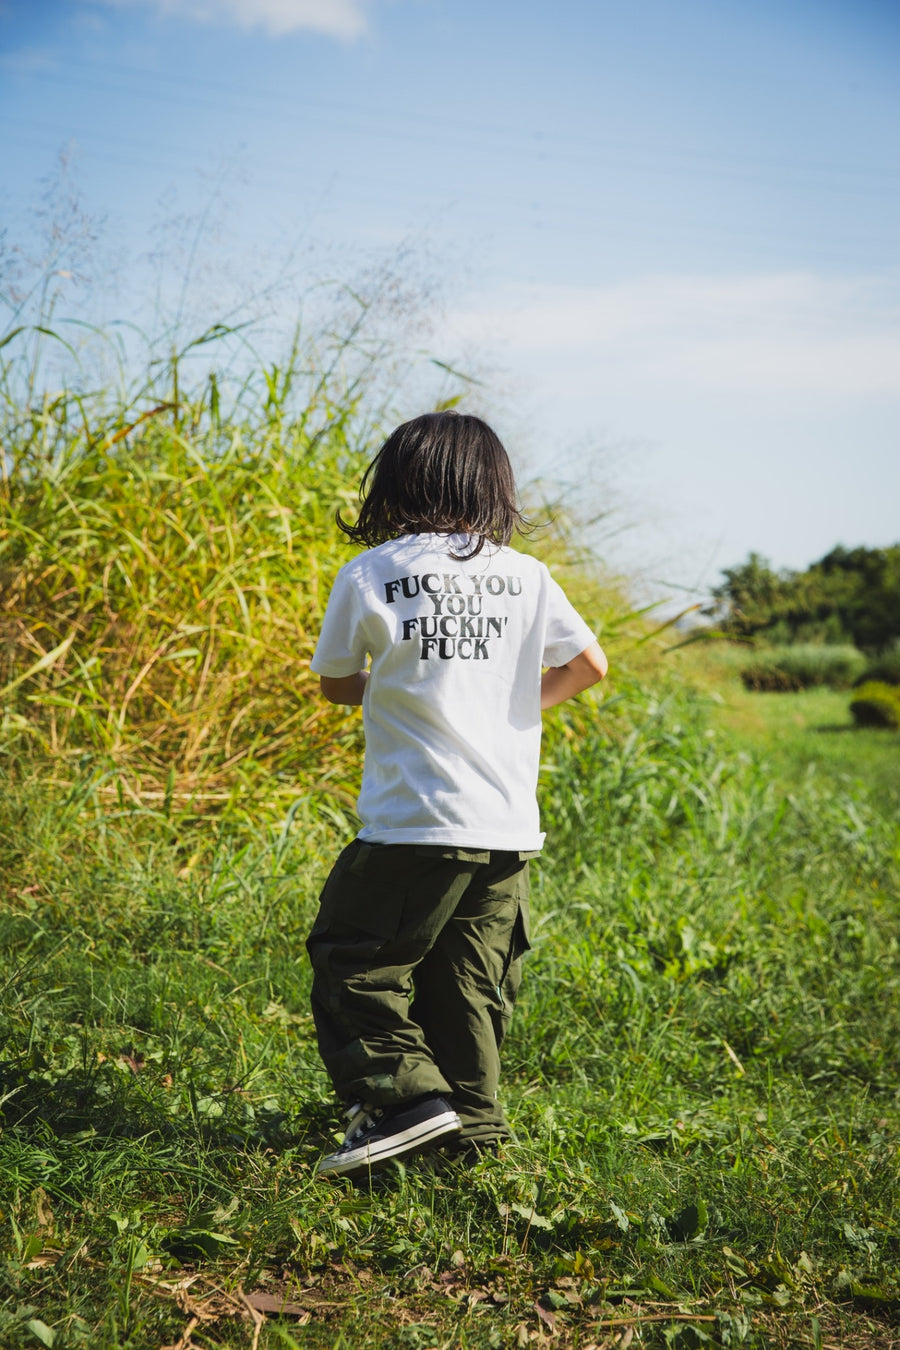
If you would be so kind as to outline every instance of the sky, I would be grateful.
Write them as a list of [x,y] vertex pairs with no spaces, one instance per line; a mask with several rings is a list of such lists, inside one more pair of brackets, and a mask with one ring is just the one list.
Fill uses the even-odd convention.
[[209,322],[242,295],[285,317],[317,283],[389,270],[405,284],[403,304],[421,350],[480,378],[471,399],[505,439],[519,471],[563,482],[573,508],[601,520],[593,535],[609,566],[690,601],[753,549],[780,567],[802,568],[837,544],[880,546],[900,540],[900,8],[893,0],[357,0],[0,0],[0,213],[7,247],[28,245],[60,152],[66,150],[83,210],[99,237],[73,281],[72,307],[152,323],[153,277],[190,278],[191,302]]

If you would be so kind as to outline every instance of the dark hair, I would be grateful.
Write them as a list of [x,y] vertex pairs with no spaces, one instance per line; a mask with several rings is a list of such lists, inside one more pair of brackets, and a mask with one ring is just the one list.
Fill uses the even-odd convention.
[[340,529],[356,542],[372,547],[402,535],[432,532],[441,534],[466,533],[472,537],[473,549],[459,558],[478,556],[487,541],[507,545],[515,529],[525,530],[529,525],[517,506],[514,476],[506,450],[493,430],[478,417],[445,411],[425,414],[401,425],[389,436],[369,466],[360,485],[361,508],[355,525],[346,524],[338,510],[335,516]]

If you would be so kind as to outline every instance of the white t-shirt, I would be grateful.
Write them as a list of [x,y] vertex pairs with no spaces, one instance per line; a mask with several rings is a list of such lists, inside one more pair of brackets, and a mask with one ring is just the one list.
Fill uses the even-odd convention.
[[506,547],[487,545],[475,559],[459,561],[449,554],[467,551],[468,537],[425,534],[391,540],[356,557],[338,572],[311,667],[318,675],[346,678],[371,663],[363,704],[366,751],[358,811],[363,824],[358,837],[372,842],[434,844],[480,849],[533,850],[543,844],[535,795],[541,739],[540,682],[542,667],[565,665],[594,641],[594,635],[540,561]]

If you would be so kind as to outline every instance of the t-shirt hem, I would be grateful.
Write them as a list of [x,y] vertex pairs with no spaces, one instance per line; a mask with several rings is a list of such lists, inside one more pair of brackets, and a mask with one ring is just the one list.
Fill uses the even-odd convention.
[[314,657],[310,664],[310,670],[315,674],[329,678],[346,678],[365,669],[365,658],[361,662],[355,660],[338,662],[334,661],[328,661]]
[[545,832],[506,834],[476,830],[399,828],[395,829],[364,826],[357,836],[360,840],[370,843],[436,845],[484,850],[525,852],[540,851],[544,845]]

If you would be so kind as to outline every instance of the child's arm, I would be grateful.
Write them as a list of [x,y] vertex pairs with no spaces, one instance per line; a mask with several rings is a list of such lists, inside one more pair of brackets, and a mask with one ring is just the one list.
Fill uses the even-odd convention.
[[321,690],[324,697],[333,704],[355,706],[362,704],[365,687],[369,677],[368,671],[360,671],[346,677],[336,677],[320,676],[320,682]]
[[541,710],[549,709],[569,699],[603,679],[608,671],[608,660],[598,644],[594,641],[583,651],[563,666],[547,668],[541,676]]
[[[573,697],[603,679],[608,670],[608,660],[598,644],[594,642],[581,653],[563,666],[550,668],[543,672],[541,680],[541,709],[546,710]],[[326,700],[336,705],[356,706],[362,703],[366,684],[369,677],[367,670],[345,677],[320,676],[321,691]]]

